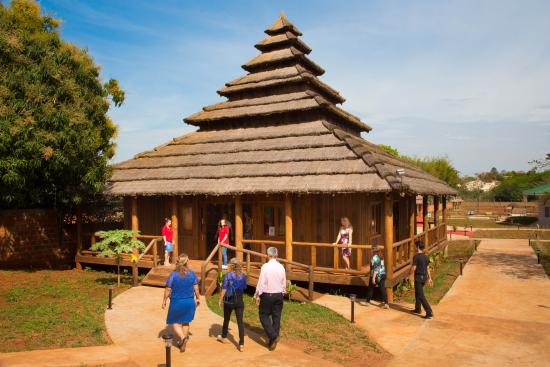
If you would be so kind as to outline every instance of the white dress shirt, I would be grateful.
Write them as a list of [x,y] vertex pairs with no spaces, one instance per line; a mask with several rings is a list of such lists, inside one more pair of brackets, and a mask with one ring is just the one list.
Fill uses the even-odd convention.
[[286,293],[287,282],[286,281],[286,274],[283,265],[279,263],[276,259],[271,259],[266,263],[262,266],[258,282],[256,289],[256,295],[259,296],[263,293]]

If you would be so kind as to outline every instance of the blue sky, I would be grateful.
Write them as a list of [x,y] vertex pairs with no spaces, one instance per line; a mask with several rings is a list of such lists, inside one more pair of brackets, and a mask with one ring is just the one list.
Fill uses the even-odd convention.
[[239,66],[258,53],[252,46],[264,37],[263,30],[276,19],[281,9],[304,34],[303,39],[314,51],[309,56],[326,70],[323,80],[336,89],[348,100],[342,106],[373,127],[373,131],[365,136],[369,140],[394,146],[402,153],[417,156],[447,155],[464,175],[495,167],[499,169],[529,169],[528,161],[539,158],[550,152],[550,1],[309,1],[92,1],[42,0],[42,10],[62,20],[61,32],[63,37],[87,49],[102,68],[102,77],[118,79],[127,95],[126,104],[109,112],[119,127],[115,161],[120,161],[193,130],[182,122],[182,118],[200,110],[203,106],[222,100],[215,92],[226,82],[245,73]]

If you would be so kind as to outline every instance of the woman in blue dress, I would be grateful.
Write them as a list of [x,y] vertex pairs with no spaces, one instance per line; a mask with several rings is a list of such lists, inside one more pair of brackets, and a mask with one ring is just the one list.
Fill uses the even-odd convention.
[[189,324],[194,318],[196,307],[200,304],[198,283],[198,279],[195,273],[188,269],[188,262],[189,258],[186,254],[182,254],[178,259],[176,266],[176,270],[172,271],[167,279],[162,308],[165,310],[167,299],[170,298],[170,303],[166,323],[173,326],[175,332],[180,339],[175,345],[184,353],[189,337]]
[[232,258],[229,263],[229,272],[225,274],[222,283],[222,289],[219,300],[219,306],[221,307],[223,302],[224,320],[222,330],[222,334],[217,337],[218,341],[225,343],[228,333],[228,327],[233,309],[235,312],[239,333],[239,341],[238,350],[242,352],[244,351],[244,326],[243,322],[244,308],[243,293],[247,287],[247,280],[246,276],[242,271],[242,263],[236,258]]

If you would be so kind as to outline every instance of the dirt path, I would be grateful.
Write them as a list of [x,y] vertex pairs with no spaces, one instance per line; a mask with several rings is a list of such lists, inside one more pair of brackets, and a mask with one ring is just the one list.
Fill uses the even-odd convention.
[[[550,282],[541,266],[536,263],[536,257],[524,240],[483,240],[465,268],[463,277],[459,277],[444,299],[434,309],[436,317],[427,321],[406,313],[410,306],[396,305],[389,311],[373,306],[358,305],[356,313],[358,324],[366,328],[373,339],[395,356],[389,366],[515,366],[549,366],[550,360]],[[325,296],[315,301],[349,317],[350,313],[349,300],[334,296]]]
[[[246,350],[243,354],[236,350],[236,345],[230,344],[221,344],[214,339],[220,332],[223,319],[210,311],[204,301],[198,309],[195,319],[191,326],[192,335],[185,353],[180,353],[176,349],[172,349],[173,359],[173,365],[196,366],[242,365],[255,366],[300,366],[313,365],[317,367],[332,366],[336,365],[316,357],[305,354],[298,349],[290,347],[282,341],[274,352],[267,351],[262,337],[248,331],[245,343]],[[131,360],[140,366],[148,367],[161,365],[164,361],[165,351],[161,336],[166,331],[165,327],[166,311],[160,308],[164,289],[148,287],[135,287],[118,296],[112,310],[106,313],[106,322],[108,331],[116,346],[128,352]],[[230,334],[237,335],[237,329],[235,324],[230,325]]]

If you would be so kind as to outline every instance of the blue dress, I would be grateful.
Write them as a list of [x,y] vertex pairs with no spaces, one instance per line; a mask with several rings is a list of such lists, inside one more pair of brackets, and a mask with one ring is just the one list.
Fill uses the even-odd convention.
[[194,296],[194,285],[198,284],[198,279],[196,275],[193,271],[188,270],[183,276],[177,271],[172,271],[166,282],[166,287],[171,288],[170,301],[166,324],[187,323],[191,322],[194,318],[196,307]]

